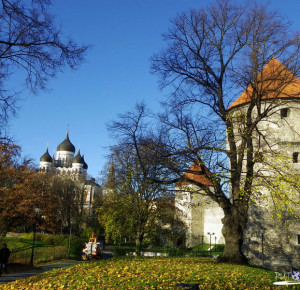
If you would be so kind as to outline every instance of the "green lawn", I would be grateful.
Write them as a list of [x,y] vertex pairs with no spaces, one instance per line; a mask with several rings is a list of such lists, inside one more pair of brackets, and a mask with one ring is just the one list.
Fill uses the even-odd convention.
[[[32,249],[32,239],[26,238],[2,237],[0,240],[0,244],[2,248],[2,243],[7,243],[8,248],[11,250],[11,255],[8,263],[19,263],[28,264],[30,261]],[[47,262],[67,258],[67,254],[68,250],[66,246],[55,246],[41,241],[35,240],[34,261],[35,264]]]
[[209,258],[187,258],[178,257],[174,258],[125,258],[88,262],[63,269],[59,269],[23,280],[3,285],[1,289],[105,289],[177,289],[176,284],[180,283],[199,284],[200,289],[271,289],[275,278],[274,272],[252,267],[216,263],[215,259]]
[[[6,243],[11,251],[13,252],[17,252],[22,250],[29,249],[32,247],[32,239],[26,238],[5,237],[4,237],[0,237],[0,244],[2,248],[2,243]],[[37,247],[42,247],[49,246],[49,244],[43,242],[37,241],[35,243],[36,248]]]

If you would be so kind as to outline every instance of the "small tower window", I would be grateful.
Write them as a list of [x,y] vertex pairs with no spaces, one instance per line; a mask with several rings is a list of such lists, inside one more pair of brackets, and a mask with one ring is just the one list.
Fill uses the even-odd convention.
[[292,158],[293,156],[293,163],[298,163],[298,159],[299,153],[298,152],[294,152]]
[[280,111],[281,118],[285,118],[289,115],[288,114],[289,109],[288,108],[284,108],[280,110]]

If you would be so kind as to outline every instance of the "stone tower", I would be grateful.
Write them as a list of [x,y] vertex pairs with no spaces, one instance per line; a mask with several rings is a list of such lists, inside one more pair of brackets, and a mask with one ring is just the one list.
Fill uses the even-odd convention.
[[[251,264],[261,266],[275,270],[291,270],[291,267],[300,268],[300,222],[294,218],[295,214],[300,215],[300,191],[289,191],[288,187],[278,183],[276,175],[282,167],[281,175],[285,171],[287,176],[291,174],[300,178],[300,80],[281,63],[274,57],[262,70],[258,76],[257,88],[262,91],[261,100],[255,105],[251,116],[255,118],[260,110],[268,113],[257,125],[257,132],[253,136],[253,141],[255,156],[255,176],[253,187],[255,198],[251,199],[248,212],[248,220],[243,239],[243,251]],[[218,231],[222,225],[221,220],[223,216],[221,208],[206,196],[201,194],[201,190],[194,185],[185,183],[179,183],[175,186],[177,190],[176,199],[176,205],[183,213],[182,217],[185,221],[188,229],[187,236],[187,243],[189,247],[199,243],[199,236],[205,236],[206,232]],[[237,141],[242,138],[239,134],[241,126],[245,126],[244,117],[250,104],[253,88],[250,84],[246,89],[233,103],[228,109],[233,118],[235,134]],[[274,204],[278,206],[276,199],[280,200],[281,196],[284,203],[284,194],[294,202],[295,200],[294,213],[289,215],[288,212],[276,215]],[[209,186],[209,181],[203,179],[196,181]],[[201,178],[201,174],[197,175],[188,177],[188,179]],[[204,242],[208,242],[208,236],[206,235]],[[276,194],[272,191],[277,186]],[[214,227],[210,222],[214,221]],[[285,176],[281,176],[283,180]]]
[[[258,76],[259,83],[257,85],[260,90],[265,93],[252,113],[252,118],[256,118],[258,111],[267,112],[266,117],[257,124],[257,131],[253,136],[253,140],[256,162],[254,170],[255,174],[253,189],[255,196],[250,202],[247,227],[244,233],[244,241],[243,250],[250,263],[276,270],[291,270],[291,267],[300,267],[300,225],[293,216],[300,213],[299,202],[300,192],[290,190],[286,182],[279,184],[278,179],[284,179],[284,171],[287,177],[290,173],[300,177],[300,162],[299,158],[300,146],[300,80],[274,57],[263,69]],[[235,135],[239,137],[239,128],[243,125],[242,117],[246,114],[252,95],[253,89],[250,85],[228,109],[235,120]],[[288,212],[278,213],[279,203],[283,203],[286,197],[295,201],[294,214],[288,214]]]
[[212,183],[201,174],[201,169],[198,165],[194,164],[189,168],[190,172],[186,172],[182,181],[179,181],[175,186],[175,206],[179,211],[181,219],[185,224],[187,229],[186,238],[186,247],[194,247],[202,243],[223,244],[224,242],[224,238],[222,234],[222,224],[221,220],[224,216],[223,210],[219,206],[219,205],[204,193],[203,190],[191,183],[186,181],[186,179],[195,181],[207,186],[212,186]]

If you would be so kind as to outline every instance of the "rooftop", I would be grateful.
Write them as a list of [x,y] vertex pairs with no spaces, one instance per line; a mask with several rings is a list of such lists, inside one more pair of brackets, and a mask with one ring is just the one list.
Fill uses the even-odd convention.
[[[193,183],[188,180],[194,181],[201,184],[209,186],[212,186],[213,184],[204,174],[202,169],[198,164],[194,163],[189,169],[188,172],[185,173],[180,181],[176,183],[176,186],[182,186],[191,184]],[[207,174],[209,174],[208,170],[206,169],[207,170]]]
[[[228,109],[229,110],[233,108],[250,102],[252,97],[260,95],[262,99],[287,98],[300,98],[300,81],[288,68],[275,58],[272,58],[258,75],[257,78],[257,85],[249,84],[245,90],[233,103]],[[254,86],[257,90],[257,93],[253,96]]]

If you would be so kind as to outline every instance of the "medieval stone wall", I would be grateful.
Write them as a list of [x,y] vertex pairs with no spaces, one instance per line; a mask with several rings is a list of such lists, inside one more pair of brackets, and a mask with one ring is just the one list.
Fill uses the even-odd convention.
[[[262,153],[262,160],[257,162],[255,169],[257,175],[253,187],[253,198],[249,207],[247,228],[244,233],[244,240],[243,251],[249,260],[250,264],[264,267],[279,271],[291,271],[291,267],[300,268],[300,224],[294,217],[283,210],[280,217],[277,216],[276,201],[273,196],[272,183],[276,182],[276,172],[281,169],[289,174],[300,174],[300,101],[295,100],[281,101],[276,99],[277,105],[273,101],[265,101],[262,110],[271,106],[275,107],[270,112],[266,120],[260,122],[258,126],[261,135],[254,135],[255,151]],[[288,194],[294,202],[297,208],[300,196],[300,192],[290,190],[288,186],[281,188],[282,192]],[[248,106],[244,106],[233,110],[234,114],[242,116],[245,112]],[[240,131],[239,126],[243,126],[242,121],[236,124],[235,133],[239,136]],[[270,188],[264,187],[264,181]],[[253,113],[253,119],[257,115]]]
[[175,206],[179,209],[181,220],[184,221],[187,227],[186,242],[186,247],[193,247],[203,243],[210,243],[210,235],[207,233],[213,233],[212,240],[212,245],[217,244],[224,244],[224,238],[221,232],[223,224],[221,220],[224,216],[223,210],[211,198],[206,195],[194,185],[189,185],[182,187],[176,188],[177,191],[175,199]]
[[[250,264],[265,267],[277,271],[291,271],[291,267],[300,268],[300,246],[299,242],[300,232],[300,225],[298,221],[293,221],[292,217],[284,216],[277,218],[272,207],[265,207],[257,203],[250,204],[248,222],[244,235],[243,253],[248,257]],[[290,225],[286,224],[287,219],[291,221]]]

